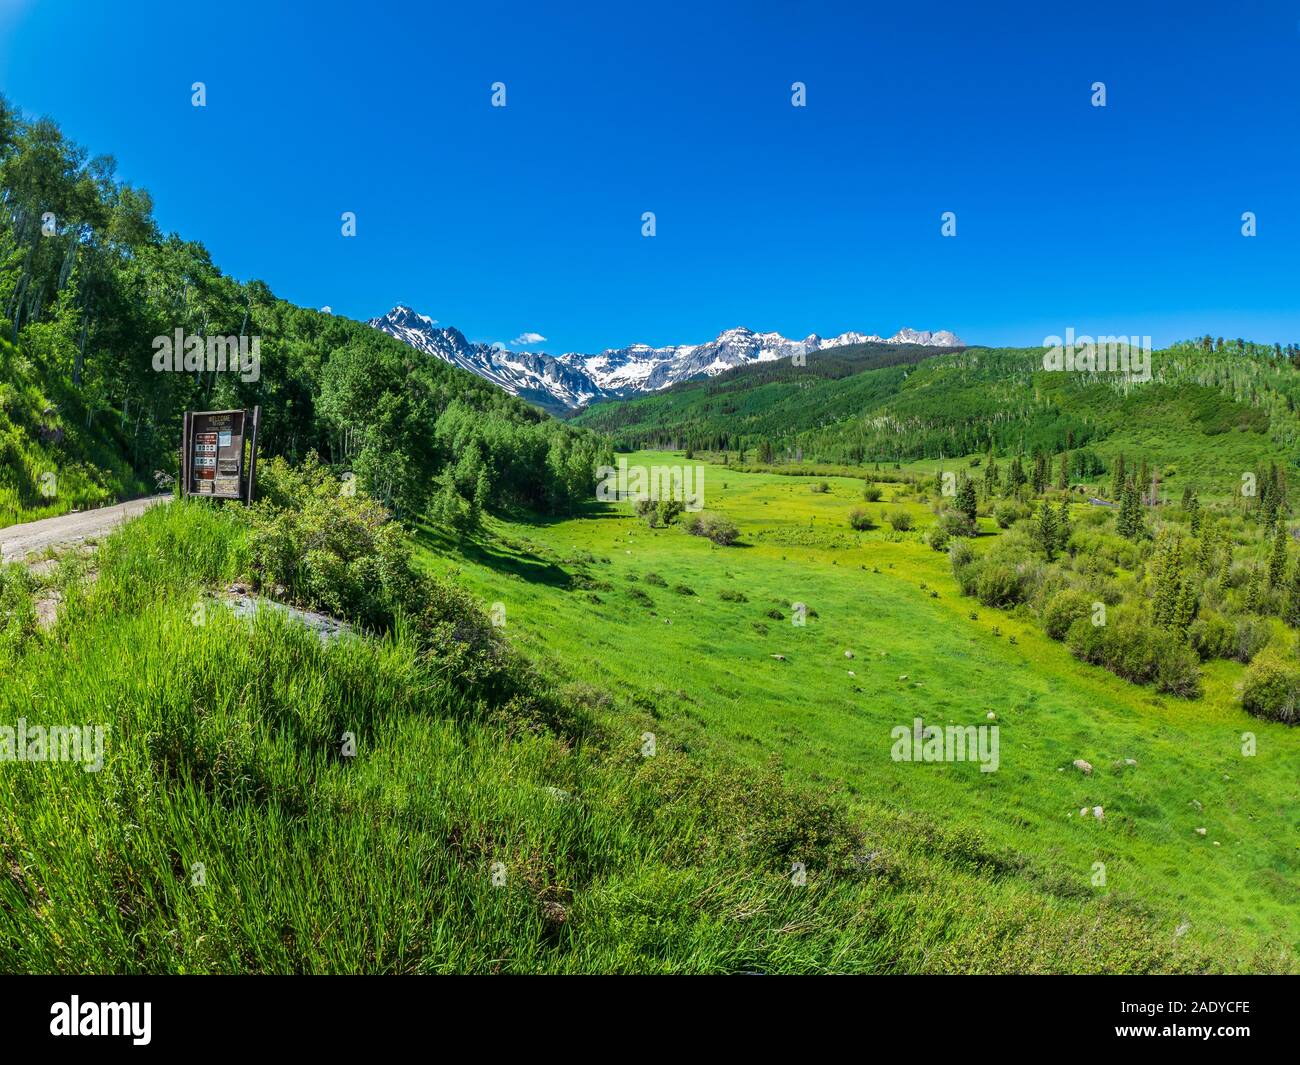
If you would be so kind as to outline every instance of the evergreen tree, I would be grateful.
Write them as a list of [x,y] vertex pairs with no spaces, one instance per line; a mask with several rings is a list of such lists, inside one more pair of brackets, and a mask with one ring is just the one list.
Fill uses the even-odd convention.
[[1060,457],[1059,469],[1057,487],[1060,491],[1066,491],[1069,487],[1069,453],[1063,452]]
[[973,481],[963,473],[959,487],[956,495],[955,504],[956,509],[965,515],[969,522],[974,525],[977,515],[977,499]]
[[1046,454],[1040,450],[1036,453],[1033,473],[1032,486],[1034,493],[1041,495],[1047,486],[1048,476],[1048,462]]
[[1072,531],[1072,525],[1069,512],[1069,501],[1068,496],[1063,496],[1059,502],[1055,518],[1057,538],[1057,544],[1060,551],[1065,552],[1067,548]]
[[1022,467],[1019,454],[1013,458],[1008,471],[1007,482],[1008,494],[1013,495],[1026,483],[1027,479]]
[[1113,469],[1113,476],[1111,494],[1112,500],[1120,500],[1126,483],[1125,462],[1124,454],[1120,453],[1117,457]]
[[1045,500],[1039,505],[1038,520],[1035,531],[1035,536],[1039,545],[1043,550],[1049,562],[1053,561],[1056,556],[1058,544],[1058,533],[1056,517],[1049,503]]
[[1128,540],[1136,540],[1145,537],[1146,531],[1142,514],[1142,508],[1136,483],[1131,478],[1125,482],[1122,494],[1122,499],[1117,522],[1117,531]]
[[1287,538],[1284,522],[1278,522],[1276,528],[1268,572],[1268,587],[1273,588],[1279,588],[1284,583],[1287,566]]

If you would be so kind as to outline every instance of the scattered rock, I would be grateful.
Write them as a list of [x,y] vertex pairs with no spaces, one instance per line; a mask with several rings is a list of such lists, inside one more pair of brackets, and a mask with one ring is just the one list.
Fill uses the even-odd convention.
[[567,801],[572,798],[570,793],[557,787],[552,786],[548,786],[543,789],[547,794],[561,801]]
[[852,677],[855,677],[856,675],[855,671],[851,670],[848,670],[848,675]]
[[1091,775],[1093,770],[1092,764],[1081,758],[1073,761],[1072,765],[1085,775]]
[[908,674],[903,674],[898,677],[898,679],[900,682],[909,680]]
[[1098,820],[1104,820],[1104,812],[1102,806],[1098,805],[1093,807],[1092,810],[1093,816]]
[[1124,759],[1124,765],[1131,767],[1137,767],[1137,760],[1130,758]]
[[784,655],[780,654],[772,654],[769,656],[776,660],[781,661],[785,661],[786,659]]
[[1190,804],[1194,806],[1197,811],[1201,811],[1203,808],[1202,804],[1197,800],[1193,799]]
[[996,715],[994,711],[989,711],[986,715],[986,719],[991,721],[996,719]]
[[853,659],[855,656],[853,650],[845,650],[844,657],[848,659]]
[[545,919],[550,922],[556,924],[561,924],[565,922],[567,918],[567,909],[560,903],[552,901],[543,902],[542,912]]
[[1197,835],[1203,837],[1207,836],[1207,829],[1203,827],[1199,827],[1195,829]]

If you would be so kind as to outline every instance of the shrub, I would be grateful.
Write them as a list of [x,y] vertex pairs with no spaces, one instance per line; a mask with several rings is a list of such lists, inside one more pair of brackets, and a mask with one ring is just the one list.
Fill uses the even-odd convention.
[[938,523],[950,537],[973,537],[976,533],[976,526],[974,521],[964,512],[955,509],[951,509],[944,512],[940,517]]
[[719,591],[719,596],[723,601],[743,603],[748,602],[747,596],[742,592],[737,590],[724,588]]
[[1159,690],[1184,697],[1195,698],[1201,694],[1200,675],[1195,654],[1181,639],[1169,631],[1153,626],[1145,615],[1136,610],[1121,608],[1111,612],[1107,625],[1095,626],[1088,617],[1077,619],[1068,630],[1066,642],[1075,657],[1103,667],[1123,678],[1136,683],[1154,683]]
[[696,594],[694,590],[688,586],[680,583],[673,586],[673,591],[678,594],[685,596],[695,596]]
[[903,532],[910,531],[913,526],[913,519],[911,514],[904,510],[895,510],[888,513],[887,520],[891,527],[897,532]]
[[1243,663],[1249,663],[1268,643],[1271,637],[1271,630],[1267,621],[1261,618],[1248,616],[1238,620],[1235,627],[1235,644],[1232,657]]
[[821,494],[829,493],[830,489],[829,483],[823,480],[814,483],[811,487],[812,493]]
[[863,497],[866,502],[878,502],[882,497],[882,489],[877,485],[869,483],[865,485],[863,492]]
[[999,503],[994,509],[993,516],[998,526],[1004,529],[1008,528],[1022,516],[1020,508],[1009,502]]
[[1300,663],[1273,648],[1259,655],[1246,671],[1239,687],[1243,708],[1258,717],[1291,724],[1300,719]]
[[962,567],[969,565],[974,560],[974,551],[969,541],[961,538],[952,542],[949,551],[950,561],[954,574]]
[[943,551],[947,549],[951,537],[944,523],[938,521],[928,529],[925,535],[925,540],[934,551]]
[[733,522],[721,515],[710,513],[694,513],[684,523],[685,530],[692,535],[703,536],[715,543],[724,546],[732,545],[739,538],[739,531]]
[[647,573],[644,578],[646,583],[659,587],[667,587],[667,583],[662,576],[653,571]]
[[1022,579],[1015,567],[1008,563],[995,560],[988,560],[980,567],[975,579],[975,595],[983,605],[993,607],[1009,607],[1025,600],[1025,591]]
[[1196,619],[1190,627],[1188,633],[1190,646],[1202,661],[1234,657],[1236,649],[1236,628],[1232,622],[1218,613],[1206,612]]
[[856,507],[850,512],[848,520],[851,527],[858,531],[866,531],[876,527],[875,523],[871,518],[866,509],[861,507]]
[[1064,640],[1072,624],[1081,618],[1090,618],[1092,599],[1083,592],[1075,589],[1066,589],[1057,592],[1049,598],[1043,610],[1041,618],[1045,633],[1053,640]]

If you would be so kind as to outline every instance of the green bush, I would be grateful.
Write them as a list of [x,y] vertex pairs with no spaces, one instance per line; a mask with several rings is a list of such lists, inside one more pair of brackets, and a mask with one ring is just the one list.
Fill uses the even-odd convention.
[[1269,642],[1272,632],[1268,622],[1262,618],[1248,616],[1238,619],[1235,628],[1235,639],[1232,657],[1243,663],[1249,663]]
[[913,520],[912,515],[908,512],[902,509],[891,511],[887,516],[887,520],[891,527],[897,532],[905,532],[913,529]]
[[1236,628],[1232,622],[1218,613],[1205,612],[1191,624],[1188,633],[1190,646],[1202,661],[1235,657],[1237,644],[1236,637]]
[[867,531],[876,527],[875,523],[871,518],[867,510],[861,507],[856,507],[850,512],[848,520],[851,527],[858,531]]
[[978,568],[974,584],[975,595],[983,605],[991,607],[1009,607],[1024,601],[1025,595],[1024,583],[1016,567],[1008,563],[996,560],[988,560]]
[[1202,692],[1197,658],[1193,651],[1172,632],[1153,626],[1142,612],[1129,608],[1120,608],[1110,612],[1106,625],[1093,625],[1089,617],[1079,618],[1069,628],[1065,642],[1075,657],[1100,666],[1133,683],[1154,683],[1159,690],[1187,698],[1198,698]]
[[1258,717],[1293,724],[1300,718],[1300,662],[1276,649],[1271,649],[1260,654],[1246,671],[1240,686],[1240,691],[1243,708]]
[[882,498],[883,492],[881,488],[875,484],[869,483],[865,485],[863,492],[863,497],[866,502],[877,502]]
[[999,528],[1007,529],[1022,516],[1021,508],[1010,502],[999,503],[994,509],[993,516]]
[[697,513],[691,515],[684,523],[685,530],[692,535],[703,536],[720,545],[729,546],[738,539],[739,531],[733,522],[721,515],[709,513]]
[[947,549],[951,536],[944,523],[936,522],[926,531],[925,540],[934,551],[943,551]]
[[1065,589],[1056,593],[1049,598],[1042,612],[1041,619],[1046,634],[1053,640],[1064,640],[1072,624],[1081,618],[1090,618],[1092,598],[1078,589]]

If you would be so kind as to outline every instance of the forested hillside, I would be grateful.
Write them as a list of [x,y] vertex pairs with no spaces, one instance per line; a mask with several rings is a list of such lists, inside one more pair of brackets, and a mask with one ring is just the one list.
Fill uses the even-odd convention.
[[[489,503],[560,511],[589,493],[601,444],[589,434],[563,425],[473,375],[453,368],[363,324],[279,301],[262,281],[241,282],[221,274],[202,245],[159,232],[148,193],[118,180],[112,158],[88,155],[47,119],[30,121],[0,97],[0,391],[0,524],[141,493],[175,471],[183,410],[263,407],[262,450],[297,460],[312,451],[353,468],[363,487],[400,513],[416,513],[438,492],[443,506],[468,515]],[[155,369],[155,337],[172,338],[179,329],[187,337],[241,339],[260,356],[256,374],[197,366],[180,372]]]
[[1155,465],[1182,462],[1209,481],[1226,479],[1282,456],[1293,462],[1300,444],[1300,421],[1296,414],[1300,377],[1294,365],[1295,350],[1206,338],[1151,353],[1151,381],[1131,381],[1115,373],[1046,372],[1042,369],[1043,349],[970,349],[953,354],[918,348],[911,359],[890,364],[852,347],[808,356],[806,368],[784,363],[742,369],[707,382],[695,382],[627,403],[594,405],[574,421],[613,434],[619,447],[667,446],[738,453],[746,460],[768,462],[795,459],[840,464],[948,458],[982,453],[1069,455],[1075,477],[1102,477],[1121,453],[1140,453]]

